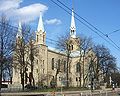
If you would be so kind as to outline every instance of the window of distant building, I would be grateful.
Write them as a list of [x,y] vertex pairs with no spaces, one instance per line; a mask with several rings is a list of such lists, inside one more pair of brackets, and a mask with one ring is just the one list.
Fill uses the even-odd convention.
[[79,61],[76,65],[76,72],[80,72],[80,64]]
[[52,70],[54,70],[54,58],[52,58]]

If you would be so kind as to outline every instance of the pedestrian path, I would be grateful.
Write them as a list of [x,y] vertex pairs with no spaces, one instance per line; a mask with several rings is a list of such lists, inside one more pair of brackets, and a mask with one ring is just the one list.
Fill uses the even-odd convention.
[[[108,88],[104,90],[93,90],[95,91],[91,92],[91,90],[77,91],[71,91],[57,92],[21,92],[17,93],[19,92],[11,93],[1,93],[2,96],[42,96],[42,94],[45,94],[43,96],[45,95],[46,96],[91,96],[92,93],[92,95],[93,96],[100,96],[100,94],[107,94],[108,95],[103,95],[102,96],[111,96],[109,95],[108,94],[111,93],[109,94],[114,94],[115,92],[115,94],[119,92],[120,92],[120,88],[118,88],[114,90],[113,90],[109,88]],[[110,95],[112,96],[114,96],[114,95]]]

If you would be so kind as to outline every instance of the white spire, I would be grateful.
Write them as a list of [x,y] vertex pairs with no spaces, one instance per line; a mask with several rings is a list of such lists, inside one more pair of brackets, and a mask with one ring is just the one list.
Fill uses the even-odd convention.
[[71,21],[70,32],[70,36],[74,38],[76,38],[76,29],[74,17],[74,10],[72,8],[72,14]]
[[18,27],[18,32],[16,36],[16,38],[20,37],[21,39],[22,35],[22,27],[21,22],[19,22]]
[[40,12],[40,14],[38,26],[37,31],[39,32],[40,31],[44,32],[44,27],[42,17],[42,12]]

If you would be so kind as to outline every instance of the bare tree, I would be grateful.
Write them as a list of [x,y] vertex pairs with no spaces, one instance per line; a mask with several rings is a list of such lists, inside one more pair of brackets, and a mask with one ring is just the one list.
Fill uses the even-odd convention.
[[0,91],[1,89],[2,80],[3,76],[2,77],[4,70],[5,70],[10,68],[11,69],[10,67],[11,63],[9,60],[11,57],[12,59],[13,50],[13,46],[15,38],[15,33],[14,28],[9,25],[10,23],[9,19],[8,21],[7,19],[3,14],[0,18]]
[[[28,50],[27,54],[28,60],[31,62],[28,62],[31,70],[29,80],[30,82],[30,86],[31,85],[35,86],[34,74],[33,73],[34,66],[35,56],[37,57],[38,53],[38,50],[36,49],[38,49],[36,45],[35,46],[35,41],[32,33],[29,39],[29,41],[27,45]],[[33,84],[31,84],[32,83],[33,81]]]
[[29,41],[30,28],[28,26],[24,25],[23,24],[22,29],[17,30],[20,31],[21,31],[22,35],[17,37],[16,40],[16,44],[14,52],[14,56],[13,54],[14,58],[14,62],[13,65],[16,70],[16,68],[19,69],[21,78],[22,89],[24,90],[24,86],[26,82],[27,84],[27,80],[28,76],[27,72],[26,72],[28,68],[27,68],[29,63],[28,62],[27,53],[28,55],[28,46],[27,45]]
[[67,58],[67,60],[66,65],[67,63],[66,70],[66,82],[68,88],[69,86],[69,78],[70,80],[69,76],[70,68],[71,58],[70,60],[71,56],[70,57],[71,53],[71,42],[69,37],[67,36],[61,36],[58,41],[57,45],[58,49],[63,51],[65,54]]
[[92,39],[89,37],[80,37],[79,48],[79,53],[80,53],[79,57],[79,61],[81,65],[80,78],[81,79],[81,75],[83,80],[81,80],[80,81],[80,86],[81,88],[81,81],[83,81],[83,85],[82,86],[85,87],[85,80],[87,79],[88,75],[89,74],[85,72],[85,60],[88,59],[89,59],[88,54],[92,54],[90,52],[93,44]]
[[117,69],[116,62],[116,58],[112,55],[110,53],[109,49],[107,48],[103,45],[96,45],[96,47],[95,45],[93,49],[96,56],[97,57],[96,62],[95,74],[95,78],[99,81],[99,76],[101,76],[101,74],[104,78],[104,82],[107,82],[109,84],[108,80],[109,82],[109,77],[111,73],[115,71]]

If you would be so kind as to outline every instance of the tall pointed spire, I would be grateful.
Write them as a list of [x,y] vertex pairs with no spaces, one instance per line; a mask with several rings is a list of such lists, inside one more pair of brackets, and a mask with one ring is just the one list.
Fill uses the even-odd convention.
[[40,31],[44,32],[44,26],[42,18],[42,12],[40,12],[40,14],[38,26],[37,31],[39,32]]
[[22,27],[21,22],[19,22],[18,27],[18,32],[16,36],[16,38],[22,38]]
[[72,13],[71,22],[70,31],[70,35],[72,38],[76,38],[76,29],[74,17],[74,11],[72,7]]

